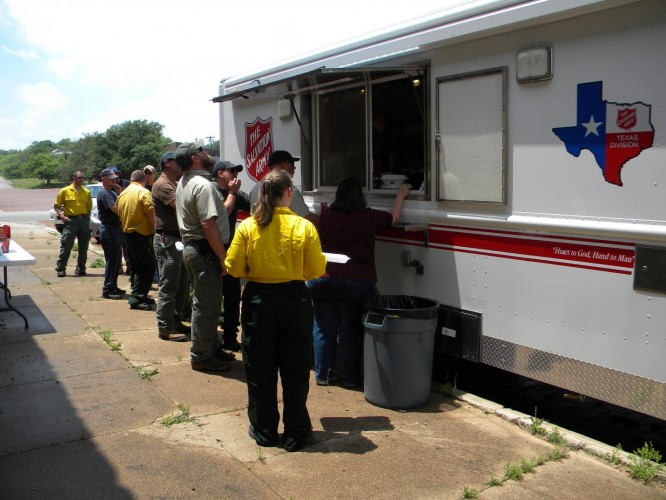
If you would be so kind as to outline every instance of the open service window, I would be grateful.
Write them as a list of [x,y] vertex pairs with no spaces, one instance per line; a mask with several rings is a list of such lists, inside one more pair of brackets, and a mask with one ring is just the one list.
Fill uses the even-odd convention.
[[316,100],[316,129],[318,133],[317,154],[319,187],[337,186],[342,179],[351,176],[359,177],[367,189],[396,191],[400,183],[407,182],[415,189],[424,189],[426,166],[426,80],[424,67],[412,67],[391,72],[367,71],[365,79],[343,87],[319,91]]
[[437,200],[444,201],[502,204],[506,202],[506,67],[476,73],[438,79],[437,84],[437,183]]

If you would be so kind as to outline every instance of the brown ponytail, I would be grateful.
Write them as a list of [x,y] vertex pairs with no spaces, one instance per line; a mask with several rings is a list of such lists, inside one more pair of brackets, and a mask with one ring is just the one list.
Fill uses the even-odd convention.
[[278,206],[278,202],[282,197],[286,190],[292,186],[292,182],[290,176],[284,171],[277,169],[272,169],[261,181],[258,200],[254,207],[253,216],[260,228],[264,228],[270,224],[272,220],[275,207]]

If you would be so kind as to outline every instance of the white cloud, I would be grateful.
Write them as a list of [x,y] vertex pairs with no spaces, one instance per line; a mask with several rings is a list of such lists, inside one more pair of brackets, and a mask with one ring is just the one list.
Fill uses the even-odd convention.
[[[462,0],[421,0],[407,8],[403,0],[344,0],[313,6],[312,0],[256,0],[252,4],[214,0],[116,0],[112,2],[105,0],[5,0],[0,5],[0,26],[9,25],[0,36],[4,53],[34,61],[24,74],[15,75],[24,110],[3,101],[11,93],[6,82],[0,82],[0,108],[10,108],[21,124],[21,137],[31,136],[31,140],[77,138],[84,132],[102,132],[112,125],[128,120],[144,119],[165,124],[164,134],[177,141],[219,134],[218,107],[209,101],[218,94],[218,80],[278,63],[349,38],[437,10]],[[5,144],[18,134],[9,126],[0,126],[0,135]]]
[[38,60],[39,58],[38,54],[33,51],[22,49],[12,49],[2,45],[2,49],[6,54],[17,57],[27,60]]
[[17,90],[17,96],[27,107],[29,112],[36,114],[44,115],[65,108],[69,102],[69,98],[55,86],[48,82],[40,82],[34,84],[22,85]]
[[71,59],[59,58],[55,58],[48,61],[47,66],[54,73],[62,80],[69,80],[73,78],[77,69],[77,65],[75,61]]

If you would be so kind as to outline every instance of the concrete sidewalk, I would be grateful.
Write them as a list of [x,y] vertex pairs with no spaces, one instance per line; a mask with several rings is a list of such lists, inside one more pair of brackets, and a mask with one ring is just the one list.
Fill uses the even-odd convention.
[[[313,377],[308,404],[314,427],[315,443],[299,452],[289,454],[280,448],[260,448],[247,436],[246,389],[240,355],[230,371],[215,376],[190,370],[189,345],[158,340],[154,312],[130,310],[126,301],[102,300],[103,269],[88,268],[89,276],[56,278],[54,268],[60,241],[55,231],[39,225],[13,224],[12,237],[37,258],[36,266],[8,269],[13,302],[29,318],[30,328],[25,331],[22,319],[12,313],[0,313],[0,498],[292,498],[297,499],[366,498],[462,498],[465,488],[477,490],[479,498],[612,498],[637,499],[666,498],[666,490],[658,486],[647,486],[631,479],[627,472],[583,451],[569,451],[567,458],[538,466],[521,481],[506,481],[503,486],[487,486],[490,479],[503,477],[507,465],[547,456],[557,448],[509,420],[522,417],[486,402],[478,406],[433,392],[430,403],[413,411],[392,411],[366,403],[362,390],[315,386]],[[189,409],[190,421],[169,426],[163,425],[163,417],[179,415],[184,408]],[[89,266],[102,250],[91,244]],[[118,285],[129,289],[125,275]],[[67,271],[73,274],[73,259]]]

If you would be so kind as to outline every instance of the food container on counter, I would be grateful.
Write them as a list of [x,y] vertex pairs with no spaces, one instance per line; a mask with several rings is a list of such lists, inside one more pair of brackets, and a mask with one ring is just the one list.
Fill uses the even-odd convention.
[[384,174],[381,178],[382,185],[379,187],[382,189],[398,189],[407,180],[407,176],[400,174]]

